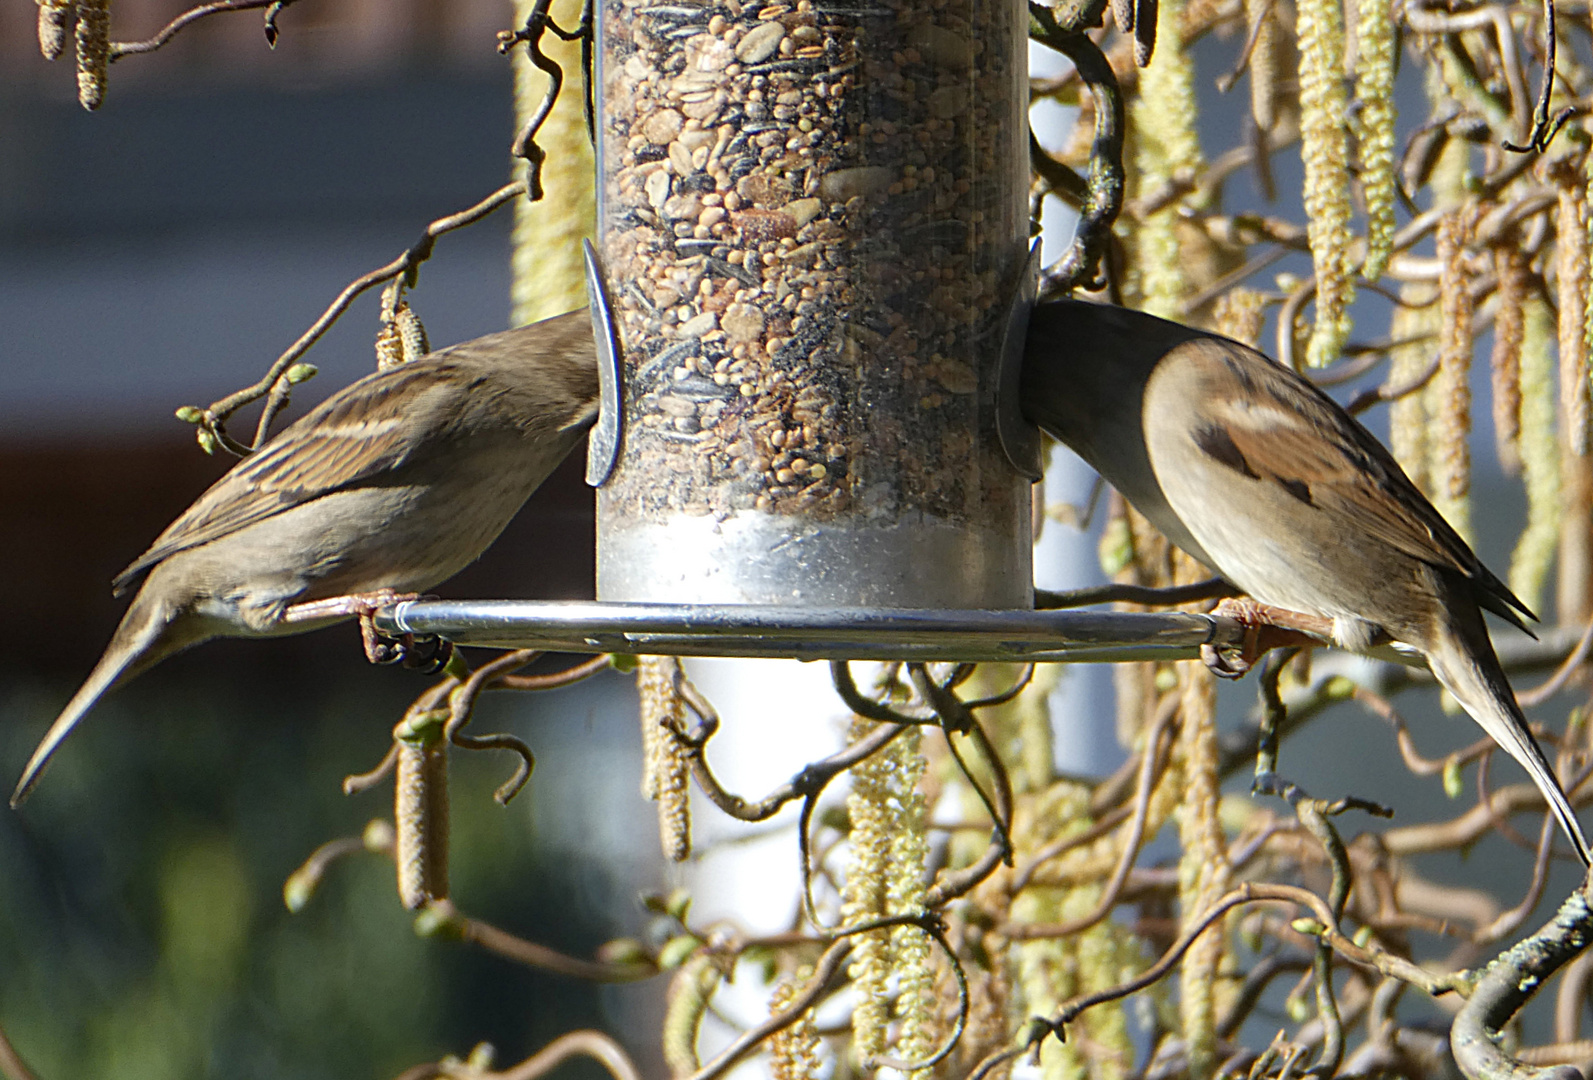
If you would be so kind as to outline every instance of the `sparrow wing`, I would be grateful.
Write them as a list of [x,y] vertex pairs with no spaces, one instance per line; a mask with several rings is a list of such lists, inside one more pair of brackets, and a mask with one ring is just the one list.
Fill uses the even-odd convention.
[[1481,561],[1407,476],[1384,446],[1350,415],[1313,384],[1252,351],[1224,342],[1220,359],[1238,385],[1233,393],[1220,396],[1219,433],[1207,438],[1224,438],[1254,474],[1278,484],[1294,497],[1418,560],[1458,573],[1471,582],[1479,604],[1530,634],[1521,617],[1537,618]]
[[469,389],[469,379],[459,379],[453,364],[420,361],[375,374],[344,388],[281,433],[262,450],[239,464],[205,492],[154,541],[150,548],[115,579],[112,587],[118,595],[139,581],[155,565],[177,553],[219,539],[283,511],[398,468],[447,423],[446,401]]

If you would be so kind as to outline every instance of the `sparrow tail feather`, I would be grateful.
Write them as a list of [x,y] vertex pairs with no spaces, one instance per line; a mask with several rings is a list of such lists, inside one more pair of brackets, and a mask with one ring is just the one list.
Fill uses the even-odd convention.
[[128,610],[95,668],[53,723],[30,758],[10,799],[11,809],[19,808],[38,783],[50,759],[84,716],[113,686],[153,665],[174,650],[159,647],[176,613],[160,602],[147,602],[141,595]]
[[1486,637],[1479,614],[1476,632],[1482,639],[1475,649],[1467,644],[1474,637],[1453,624],[1441,630],[1425,653],[1434,675],[1487,734],[1528,772],[1585,866],[1593,865],[1593,858],[1576,813],[1533,735]]

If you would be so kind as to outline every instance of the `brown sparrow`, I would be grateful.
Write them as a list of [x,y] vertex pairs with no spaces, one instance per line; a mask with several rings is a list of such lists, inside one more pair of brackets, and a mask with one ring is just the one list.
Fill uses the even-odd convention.
[[1401,470],[1394,458],[1364,427],[1309,381],[1239,343],[1134,311],[1072,300],[1038,304],[1030,322],[1020,386],[1024,415],[1076,451],[1174,543],[1263,604],[1330,621],[1333,642],[1361,652],[1386,639],[1420,652],[1437,679],[1484,730],[1527,770],[1586,865],[1590,852],[1574,812],[1528,726],[1493,650],[1481,612],[1485,608],[1523,630],[1532,613],[1489,571]]
[[15,808],[28,796],[53,752],[103,693],[184,649],[216,636],[256,637],[306,632],[368,611],[387,598],[428,589],[462,570],[482,553],[581,438],[598,414],[598,381],[590,320],[584,309],[454,346],[366,377],[339,391],[223,476],[114,580],[115,593],[142,584],[96,667],[47,732],[25,769],[10,803]]

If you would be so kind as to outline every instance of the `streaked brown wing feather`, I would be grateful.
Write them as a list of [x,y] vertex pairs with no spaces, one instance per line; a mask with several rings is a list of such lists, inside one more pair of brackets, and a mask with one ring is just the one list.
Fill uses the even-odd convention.
[[1519,614],[1537,618],[1481,561],[1410,480],[1384,446],[1320,390],[1257,354],[1247,352],[1245,370],[1234,374],[1249,384],[1251,397],[1263,404],[1262,414],[1270,421],[1273,414],[1300,417],[1304,424],[1265,422],[1252,426],[1240,422],[1227,425],[1228,436],[1258,474],[1277,483],[1304,487],[1311,501],[1333,517],[1376,538],[1411,557],[1459,573],[1473,582],[1479,603],[1526,631]]
[[348,386],[285,430],[262,451],[239,464],[203,494],[156,539],[149,549],[117,577],[112,586],[119,595],[153,566],[179,552],[209,543],[285,510],[399,467],[436,429],[446,415],[441,400],[460,391],[459,380],[451,376],[451,364],[418,363],[373,375]]

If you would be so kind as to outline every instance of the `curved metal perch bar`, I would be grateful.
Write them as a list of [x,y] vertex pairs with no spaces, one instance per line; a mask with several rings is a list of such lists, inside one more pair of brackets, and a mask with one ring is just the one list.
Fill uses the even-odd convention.
[[609,652],[664,655],[918,661],[1109,662],[1196,658],[1203,644],[1238,645],[1243,631],[1234,620],[1200,614],[1010,610],[933,610],[882,608],[839,608],[807,610],[775,605],[681,605],[579,601],[575,602],[491,601],[406,601],[377,612],[375,623],[381,633],[436,635],[456,644],[576,652]]

